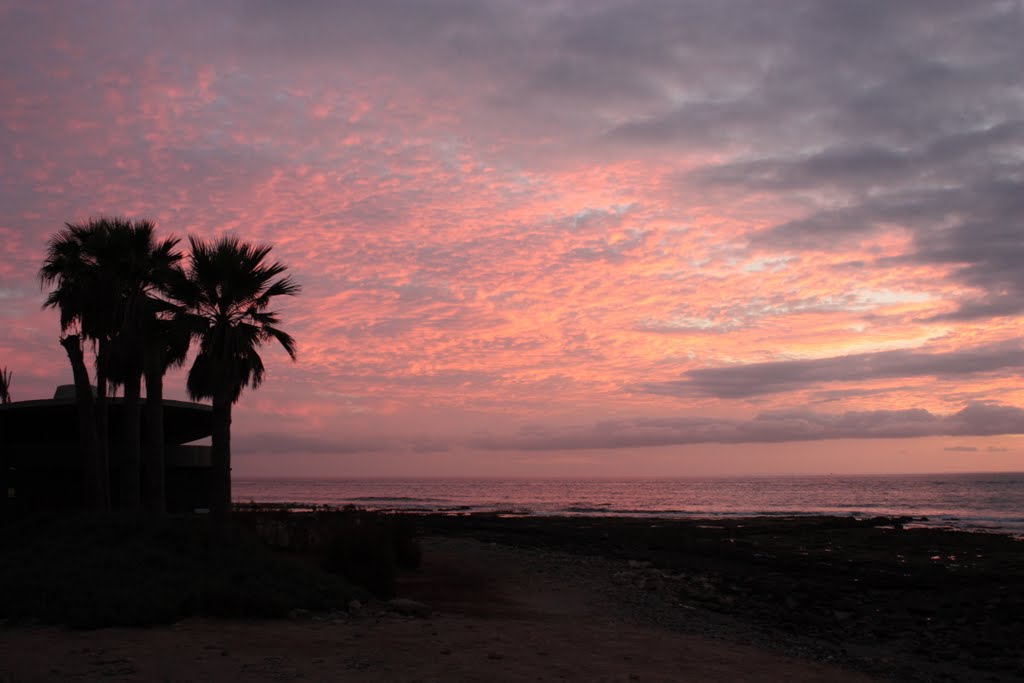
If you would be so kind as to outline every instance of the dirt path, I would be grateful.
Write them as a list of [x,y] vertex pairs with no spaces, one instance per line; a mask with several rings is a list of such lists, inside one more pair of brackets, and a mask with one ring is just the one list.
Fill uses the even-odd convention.
[[424,568],[404,582],[400,592],[434,607],[433,617],[416,619],[384,611],[380,605],[367,605],[359,615],[303,616],[291,620],[257,622],[193,620],[162,628],[72,631],[50,628],[21,628],[0,630],[0,682],[87,680],[159,681],[561,681],[717,681],[774,680],[797,681],[865,681],[870,679],[820,664],[804,662],[741,644],[666,628],[646,606],[622,598],[625,589],[614,584],[602,562],[455,539],[429,539]]

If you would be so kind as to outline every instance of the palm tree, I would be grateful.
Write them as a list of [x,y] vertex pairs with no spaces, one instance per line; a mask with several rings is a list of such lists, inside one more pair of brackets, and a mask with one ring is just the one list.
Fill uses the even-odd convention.
[[[167,274],[182,256],[174,250],[178,239],[155,240],[152,222],[101,217],[84,223],[68,224],[50,240],[40,277],[44,285],[56,284],[43,306],[59,309],[62,333],[74,328],[79,332],[61,339],[71,361],[79,407],[80,435],[91,488],[90,499],[97,498],[96,507],[109,508],[109,477],[106,397],[110,381],[125,386],[121,504],[130,509],[139,504],[139,405],[144,313],[162,287]],[[86,340],[93,342],[96,359],[96,394],[93,427],[89,428],[86,414],[93,399],[81,343]]]
[[[182,255],[174,250],[180,240],[174,236],[157,241],[153,224],[147,220],[129,221],[118,219],[111,222],[103,266],[115,273],[116,287],[111,305],[115,312],[113,335],[110,340],[109,368],[114,384],[124,386],[120,493],[122,507],[131,510],[138,509],[141,503],[141,388],[146,352],[151,336],[159,334],[154,321],[166,306],[162,297]],[[161,417],[158,429],[162,441],[162,390],[160,397],[146,403],[155,405]]]
[[274,297],[297,295],[301,287],[289,277],[279,277],[287,268],[280,263],[266,261],[272,246],[240,242],[236,237],[225,237],[210,243],[190,236],[191,251],[187,282],[174,294],[202,324],[197,334],[200,344],[198,352],[187,378],[187,391],[196,400],[207,398],[212,400],[212,458],[214,485],[211,508],[214,525],[226,539],[230,535],[231,487],[230,423],[232,407],[245,387],[257,388],[264,380],[265,368],[257,350],[264,344],[276,339],[293,360],[297,357],[294,338],[279,328],[280,320],[276,313],[268,309]]
[[[105,218],[82,224],[67,224],[50,239],[45,260],[38,274],[44,286],[54,284],[55,288],[47,296],[43,307],[59,309],[62,344],[71,364],[76,389],[81,455],[85,473],[86,499],[90,506],[99,510],[110,510],[109,473],[105,428],[106,424],[105,396],[106,388],[105,360],[108,318],[99,302],[104,301],[107,281],[99,265],[97,243],[101,238]],[[84,341],[92,341],[96,352],[97,391],[94,397],[86,365],[83,345]]]
[[80,457],[82,465],[85,502],[92,509],[102,512],[110,511],[109,475],[109,465],[104,452],[100,447],[97,426],[97,411],[93,389],[90,382],[82,347],[82,338],[80,334],[68,334],[60,337],[60,343],[65,350],[72,368],[75,390],[80,444]]
[[172,304],[162,301],[162,305],[151,306],[145,323],[146,339],[143,356],[143,367],[146,391],[144,414],[145,434],[143,469],[143,498],[146,509],[154,516],[162,516],[166,511],[165,456],[163,417],[163,378],[169,368],[182,366],[187,355],[192,332],[187,321],[182,320],[180,311]]
[[10,391],[11,374],[8,369],[5,367],[0,370],[0,404],[11,404]]

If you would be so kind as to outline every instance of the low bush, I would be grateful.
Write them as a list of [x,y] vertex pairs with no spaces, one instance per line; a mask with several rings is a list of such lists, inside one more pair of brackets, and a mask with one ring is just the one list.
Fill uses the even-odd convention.
[[315,609],[345,608],[353,598],[365,598],[365,593],[340,577],[325,572],[307,562],[273,550],[242,527],[231,544],[222,544],[211,532],[208,518],[182,517],[155,523],[130,517],[81,517],[26,518],[0,526],[0,541],[5,549],[0,567],[0,617],[15,621],[34,620],[80,627],[165,624],[190,616],[279,617],[296,608]]
[[322,560],[324,569],[342,576],[366,588],[378,597],[390,597],[394,595],[398,571],[396,545],[391,537],[389,525],[376,517],[354,514],[347,514],[332,517],[323,537]]
[[324,569],[366,588],[378,597],[393,597],[399,570],[417,569],[422,559],[414,518],[404,515],[366,511],[350,506],[343,509],[322,509],[298,512],[276,508],[248,506],[240,516],[253,531],[273,546],[317,558]]

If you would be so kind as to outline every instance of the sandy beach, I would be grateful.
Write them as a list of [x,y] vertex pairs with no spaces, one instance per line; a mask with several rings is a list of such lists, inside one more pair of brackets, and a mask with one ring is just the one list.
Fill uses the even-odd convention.
[[48,627],[8,627],[0,639],[0,682],[81,680],[178,681],[266,680],[465,681],[734,681],[739,680],[856,681],[873,680],[861,674],[744,642],[742,629],[722,623],[716,628],[711,616],[668,603],[659,593],[622,581],[623,572],[636,571],[628,562],[458,538],[424,538],[424,567],[402,579],[399,594],[430,606],[430,617],[401,615],[385,603],[368,603],[352,613],[297,613],[289,620],[237,621],[194,619],[165,627],[79,631]]

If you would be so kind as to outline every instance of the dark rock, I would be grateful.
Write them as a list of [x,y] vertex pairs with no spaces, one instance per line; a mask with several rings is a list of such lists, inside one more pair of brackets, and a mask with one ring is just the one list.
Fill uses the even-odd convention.
[[433,609],[424,603],[415,600],[404,598],[397,598],[391,600],[387,603],[388,609],[393,612],[407,616],[422,618],[429,618],[433,613]]

